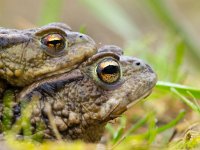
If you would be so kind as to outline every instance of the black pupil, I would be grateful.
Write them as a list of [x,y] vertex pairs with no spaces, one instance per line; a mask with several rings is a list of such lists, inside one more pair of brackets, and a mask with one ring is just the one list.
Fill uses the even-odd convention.
[[62,43],[61,40],[51,40],[53,41],[48,41],[48,44],[53,44],[56,48],[57,44],[58,46]]
[[119,72],[119,67],[118,66],[110,65],[106,67],[102,70],[103,75],[104,74],[115,74]]

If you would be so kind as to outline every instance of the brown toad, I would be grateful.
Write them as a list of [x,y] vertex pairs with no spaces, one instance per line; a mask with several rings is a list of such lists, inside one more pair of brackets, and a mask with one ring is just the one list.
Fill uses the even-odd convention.
[[13,86],[18,86],[23,87],[37,80],[50,76],[63,73],[73,69],[88,58],[97,52],[96,45],[94,41],[88,36],[77,32],[73,32],[70,27],[62,23],[52,23],[45,26],[38,28],[23,30],[0,28],[0,79],[5,81],[0,81],[0,91],[2,93],[5,82],[7,82]]
[[42,130],[44,138],[56,139],[56,132],[59,133],[62,139],[73,140],[80,139],[89,142],[98,142],[103,134],[104,128],[107,122],[119,116],[133,104],[149,95],[155,85],[157,80],[155,72],[151,68],[150,66],[143,61],[137,58],[120,55],[116,55],[115,53],[120,54],[122,53],[121,49],[115,46],[105,46],[100,49],[98,53],[94,55],[84,62],[76,69],[64,74],[53,77],[34,83],[23,90],[18,96],[19,103],[13,108],[13,111],[15,119],[20,117],[19,109],[27,103],[34,100],[37,103],[32,107],[33,109],[31,119],[32,131],[30,132],[35,133],[39,131],[36,128],[38,124],[43,124],[43,128]]

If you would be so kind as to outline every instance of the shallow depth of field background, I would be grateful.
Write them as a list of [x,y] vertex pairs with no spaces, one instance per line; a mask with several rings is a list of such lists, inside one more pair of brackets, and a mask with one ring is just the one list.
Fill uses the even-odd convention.
[[[119,119],[108,125],[106,131],[109,146],[120,149],[124,146],[128,148],[142,147],[142,149],[167,147],[168,148],[176,147],[177,143],[181,141],[183,145],[177,145],[183,148],[187,148],[191,146],[190,144],[185,144],[187,141],[188,131],[192,126],[199,122],[200,114],[198,102],[200,98],[200,18],[200,1],[194,0],[98,0],[7,0],[0,0],[0,26],[2,27],[23,29],[35,27],[57,21],[67,23],[74,31],[78,31],[86,33],[94,39],[99,47],[105,44],[112,44],[117,45],[123,48],[126,55],[135,56],[143,59],[151,65],[157,73],[159,81],[165,81],[159,83],[150,97],[130,109]],[[165,87],[165,82],[170,82],[190,86],[184,88],[180,93],[174,90],[174,85]],[[195,134],[194,139],[200,137],[198,130],[194,130]],[[195,141],[194,147],[199,146],[198,142]],[[190,137],[189,141],[194,140]]]

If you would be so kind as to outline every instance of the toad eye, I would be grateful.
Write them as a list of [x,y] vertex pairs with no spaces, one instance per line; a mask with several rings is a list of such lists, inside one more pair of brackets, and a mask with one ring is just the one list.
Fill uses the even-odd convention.
[[98,78],[103,82],[108,84],[112,84],[117,82],[117,80],[118,82],[121,76],[121,72],[119,63],[115,60],[111,58],[107,58],[103,60],[97,65],[96,71]]
[[64,51],[65,46],[66,48],[66,43],[65,39],[62,35],[55,33],[51,34],[49,34],[42,38],[41,41],[41,43],[44,45],[42,45],[46,53],[51,56],[59,56],[63,55]]

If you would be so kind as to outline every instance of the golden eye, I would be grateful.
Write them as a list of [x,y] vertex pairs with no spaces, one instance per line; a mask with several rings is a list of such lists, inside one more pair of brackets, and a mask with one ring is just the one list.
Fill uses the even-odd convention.
[[99,63],[96,69],[97,75],[100,80],[105,83],[110,84],[116,83],[120,78],[121,77],[121,73],[120,66],[117,61],[111,58],[107,58],[105,59]]
[[65,48],[66,44],[65,39],[62,35],[55,33],[47,35],[46,36],[42,38],[41,43],[42,43],[46,53],[52,56],[55,56],[62,55],[64,51],[62,50]]

